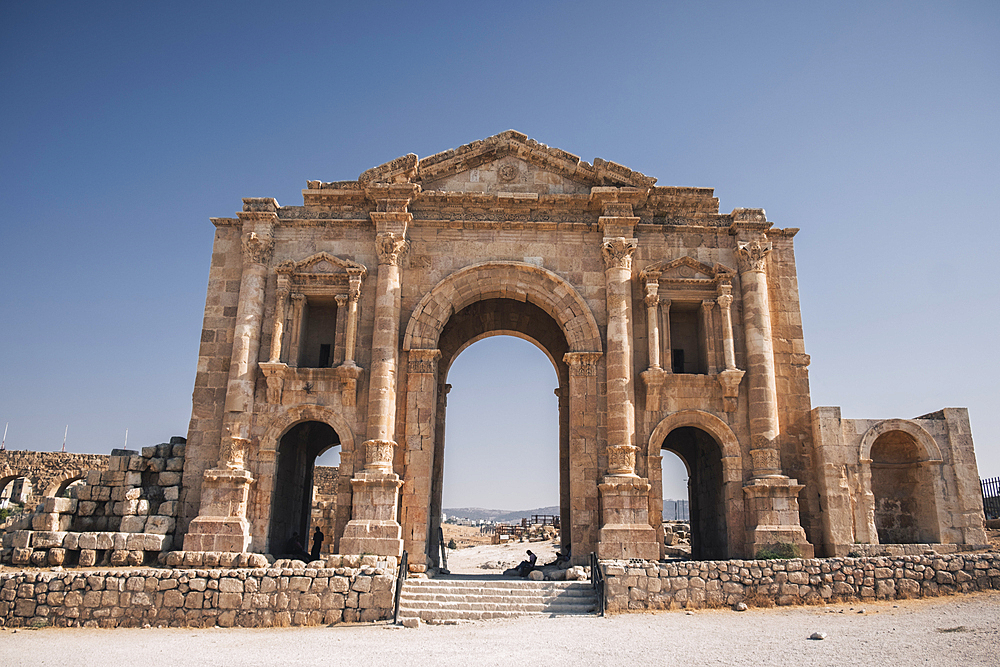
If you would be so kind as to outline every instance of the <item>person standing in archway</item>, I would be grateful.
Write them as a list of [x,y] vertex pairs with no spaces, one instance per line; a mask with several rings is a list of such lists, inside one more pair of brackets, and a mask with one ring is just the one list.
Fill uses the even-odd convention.
[[313,535],[313,542],[311,554],[312,560],[319,560],[323,541],[324,541],[324,533],[317,526]]

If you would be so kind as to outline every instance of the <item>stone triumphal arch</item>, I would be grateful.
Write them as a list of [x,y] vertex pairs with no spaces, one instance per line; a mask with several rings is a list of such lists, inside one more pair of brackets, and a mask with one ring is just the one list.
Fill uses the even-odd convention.
[[[777,228],[759,208],[720,213],[712,189],[656,186],[655,179],[601,158],[590,163],[510,131],[429,157],[403,156],[346,181],[307,181],[302,205],[281,206],[272,198],[247,198],[234,218],[212,218],[216,229],[185,465],[179,532],[186,550],[281,552],[291,532],[308,531],[314,459],[332,447],[340,449],[331,540],[339,553],[395,555],[408,550],[413,571],[436,565],[448,368],[465,347],[489,335],[510,334],[531,341],[550,358],[558,376],[561,537],[579,563],[594,551],[602,558],[658,559],[662,554],[660,462],[663,449],[677,453],[689,466],[700,558],[748,557],[767,544],[792,544],[802,553],[844,553],[858,540],[893,539],[983,543],[981,509],[969,486],[976,473],[966,413],[956,408],[884,426],[885,434],[864,435],[878,423],[841,419],[837,408],[811,408],[793,250],[794,228]],[[925,479],[935,481],[932,500],[889,494],[885,487],[901,480],[912,497]],[[893,529],[892,520],[919,524],[911,530]]]

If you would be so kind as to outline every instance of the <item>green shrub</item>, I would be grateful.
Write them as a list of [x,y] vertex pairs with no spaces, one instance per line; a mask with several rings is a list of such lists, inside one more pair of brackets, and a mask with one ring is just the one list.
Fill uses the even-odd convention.
[[800,552],[799,548],[796,544],[788,543],[775,543],[760,548],[755,555],[755,559],[764,560],[791,559],[800,557]]

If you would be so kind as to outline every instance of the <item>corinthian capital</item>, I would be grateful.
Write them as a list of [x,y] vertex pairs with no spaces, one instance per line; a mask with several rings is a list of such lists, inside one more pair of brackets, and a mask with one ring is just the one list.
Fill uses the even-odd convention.
[[401,256],[407,252],[409,244],[404,235],[396,233],[387,232],[378,234],[376,238],[376,248],[380,264],[397,265],[398,267]]
[[760,239],[756,239],[745,243],[738,243],[737,252],[737,258],[739,263],[739,267],[741,272],[751,271],[756,272],[764,272],[766,263],[767,256],[771,250],[771,242],[766,242],[762,243]]
[[251,264],[267,264],[271,257],[273,250],[274,243],[272,237],[268,235],[261,236],[254,232],[249,232],[243,236],[242,243],[242,249],[244,261]]
[[637,246],[637,242],[635,238],[616,237],[604,239],[602,250],[606,268],[614,268],[631,270],[632,256]]

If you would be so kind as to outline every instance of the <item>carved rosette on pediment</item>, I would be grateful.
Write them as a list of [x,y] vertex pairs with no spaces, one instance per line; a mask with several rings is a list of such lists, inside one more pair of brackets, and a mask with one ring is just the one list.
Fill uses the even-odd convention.
[[245,263],[250,264],[261,264],[266,265],[272,257],[274,245],[273,237],[269,235],[262,235],[252,231],[244,235],[242,239],[242,251]]
[[633,238],[617,237],[605,238],[602,247],[602,251],[605,263],[607,269],[618,269],[631,270],[633,255],[637,247],[637,240]]
[[409,243],[403,234],[388,232],[377,234],[376,241],[376,248],[380,265],[386,265],[399,266],[402,256],[405,255],[409,248]]
[[608,459],[608,474],[615,476],[622,476],[635,477],[635,472],[636,454],[637,448],[631,445],[616,445],[606,447]]
[[771,244],[758,238],[748,242],[739,242],[737,245],[737,256],[740,272],[755,272],[762,273],[766,271],[766,259],[772,248]]
[[597,364],[603,354],[602,352],[567,352],[563,358],[569,367],[569,375],[572,377],[595,377],[597,374]]
[[396,443],[392,441],[382,440],[367,440],[363,444],[366,460],[364,469],[381,472],[392,472],[394,455]]

